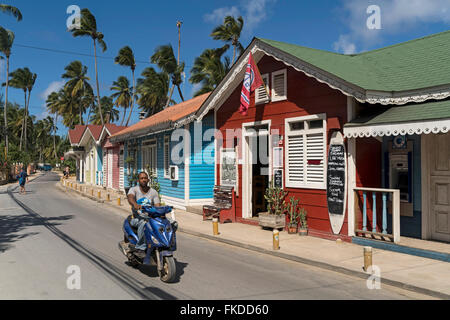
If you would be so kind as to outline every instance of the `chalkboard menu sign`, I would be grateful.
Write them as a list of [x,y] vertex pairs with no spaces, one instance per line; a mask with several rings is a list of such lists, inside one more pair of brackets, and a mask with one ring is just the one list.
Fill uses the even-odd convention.
[[327,199],[328,209],[329,213],[333,214],[344,215],[345,193],[346,182],[345,184],[346,175],[345,150],[344,145],[340,144],[332,144],[329,148],[327,172]]
[[283,169],[274,169],[273,172],[273,177],[274,187],[283,189]]

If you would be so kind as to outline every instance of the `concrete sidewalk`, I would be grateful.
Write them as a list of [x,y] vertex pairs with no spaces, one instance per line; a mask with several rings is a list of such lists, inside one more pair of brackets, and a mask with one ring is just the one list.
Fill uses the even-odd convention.
[[[297,234],[289,234],[284,231],[280,231],[280,250],[273,250],[273,236],[271,230],[265,230],[260,227],[237,223],[219,224],[219,235],[213,236],[212,221],[203,221],[202,216],[198,214],[175,209],[175,215],[179,225],[179,231],[189,234],[274,256],[358,277],[367,280],[370,275],[362,270],[364,263],[362,246],[346,242],[339,242],[308,236],[301,237]],[[380,269],[381,284],[391,285],[442,299],[450,299],[450,263],[401,253],[377,249],[373,249],[373,264]],[[106,205],[122,209],[124,217],[130,214],[129,204],[123,203],[119,208],[115,201],[101,201]],[[59,188],[78,193],[82,193],[56,183]]]

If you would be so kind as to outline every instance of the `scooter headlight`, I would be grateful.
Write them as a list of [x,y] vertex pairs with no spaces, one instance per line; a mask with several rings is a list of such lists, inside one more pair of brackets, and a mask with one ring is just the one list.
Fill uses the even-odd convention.
[[157,245],[159,244],[159,241],[153,236],[151,236],[152,241]]

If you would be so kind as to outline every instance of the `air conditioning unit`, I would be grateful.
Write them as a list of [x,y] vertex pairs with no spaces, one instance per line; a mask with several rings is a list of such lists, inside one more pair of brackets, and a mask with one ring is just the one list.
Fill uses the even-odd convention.
[[178,176],[178,166],[170,166],[169,172],[170,176],[170,180],[174,181],[178,181],[179,177]]

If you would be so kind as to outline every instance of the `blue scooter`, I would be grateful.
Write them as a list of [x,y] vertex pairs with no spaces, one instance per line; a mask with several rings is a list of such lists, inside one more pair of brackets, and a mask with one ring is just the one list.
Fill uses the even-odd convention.
[[173,253],[176,249],[176,232],[178,225],[176,221],[170,221],[165,215],[171,212],[173,207],[169,206],[153,207],[145,197],[136,202],[142,206],[142,210],[138,210],[138,215],[146,220],[145,228],[144,232],[147,245],[145,258],[141,258],[134,254],[135,250],[135,246],[138,242],[137,229],[132,227],[130,223],[133,216],[128,216],[123,225],[124,236],[124,240],[119,242],[119,247],[133,267],[137,267],[142,264],[147,265],[156,265],[160,279],[164,282],[173,282],[176,275],[176,265],[173,257]]

